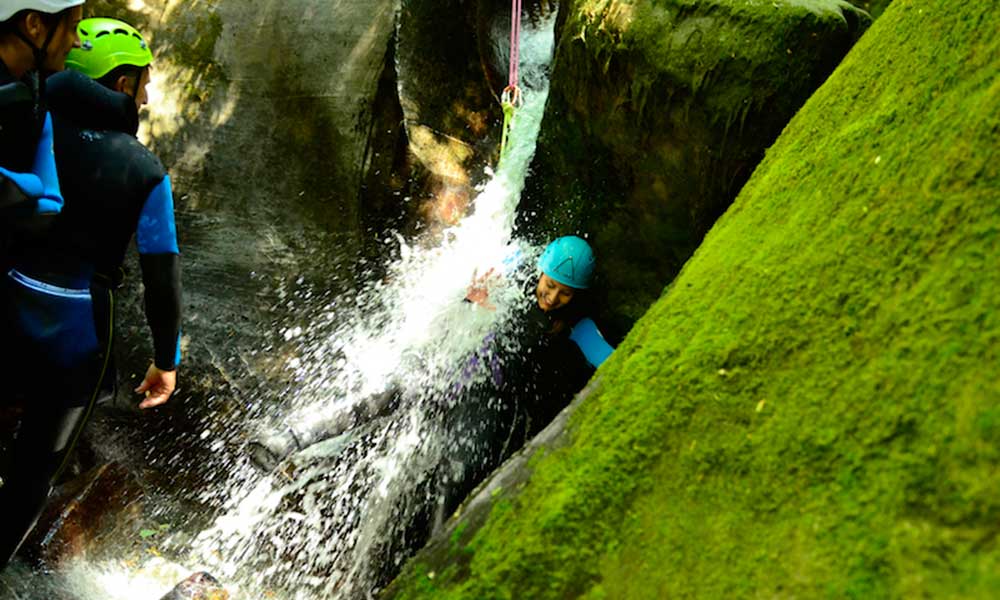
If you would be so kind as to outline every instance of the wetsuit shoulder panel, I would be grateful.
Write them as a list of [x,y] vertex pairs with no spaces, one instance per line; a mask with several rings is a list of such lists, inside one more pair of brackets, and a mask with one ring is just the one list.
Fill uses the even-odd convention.
[[605,340],[593,320],[589,318],[583,318],[574,326],[570,335],[570,339],[577,344],[589,363],[596,368],[602,364],[614,350]]
[[0,167],[0,180],[5,179],[18,188],[22,195],[31,198],[37,198],[44,192],[44,186],[40,178],[33,173],[21,173],[13,171]]
[[176,228],[172,193],[169,176],[165,176],[161,181],[150,193],[141,211],[137,228],[137,243],[140,254],[179,253],[176,235]]
[[55,160],[53,122],[51,116],[46,114],[42,132],[36,151],[33,171],[41,181],[43,188],[39,196],[36,212],[41,215],[59,213],[64,205],[64,201],[60,187]]

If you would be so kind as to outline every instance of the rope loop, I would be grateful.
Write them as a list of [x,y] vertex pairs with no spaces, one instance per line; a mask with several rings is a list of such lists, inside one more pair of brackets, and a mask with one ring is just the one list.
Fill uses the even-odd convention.
[[520,87],[513,85],[504,89],[501,96],[501,105],[510,105],[515,108],[520,108],[523,104],[523,97]]

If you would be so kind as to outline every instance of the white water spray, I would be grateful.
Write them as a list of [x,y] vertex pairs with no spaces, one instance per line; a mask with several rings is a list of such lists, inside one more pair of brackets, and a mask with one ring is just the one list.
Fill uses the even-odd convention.
[[[445,454],[424,404],[441,395],[454,378],[456,367],[511,315],[521,285],[500,286],[490,291],[496,312],[461,302],[475,274],[509,272],[510,259],[531,260],[539,250],[513,237],[516,210],[534,151],[548,92],[548,70],[553,48],[554,15],[523,31],[520,68],[525,81],[524,103],[512,121],[508,153],[476,195],[471,214],[444,232],[440,244],[432,249],[411,245],[398,238],[400,258],[387,269],[387,278],[369,286],[349,303],[329,306],[335,318],[317,317],[316,324],[340,323],[333,332],[306,349],[290,364],[300,385],[293,400],[296,421],[304,422],[347,407],[389,387],[403,388],[416,401],[364,428],[361,432],[317,445],[295,457],[293,470],[266,476],[246,472],[234,473],[223,513],[210,528],[196,536],[186,566],[208,571],[229,584],[234,598],[304,599],[368,596],[377,553],[384,559],[392,538],[407,535],[399,521],[428,502],[429,475]],[[192,569],[155,560],[141,566],[107,563],[76,565],[66,575],[69,585],[87,598],[156,598]],[[316,339],[308,331],[288,330],[286,338]]]

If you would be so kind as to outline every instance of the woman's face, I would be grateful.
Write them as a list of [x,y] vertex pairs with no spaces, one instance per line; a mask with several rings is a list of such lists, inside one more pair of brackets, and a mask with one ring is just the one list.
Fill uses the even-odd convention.
[[536,296],[539,307],[545,312],[549,312],[566,306],[572,299],[575,292],[574,288],[561,284],[542,272],[536,288]]
[[[65,61],[68,54],[72,49],[80,47],[80,41],[78,33],[78,26],[82,18],[82,5],[70,8],[67,15],[57,25],[47,50],[45,69],[52,72],[62,71],[65,66]],[[44,37],[39,40],[39,44],[44,43]],[[47,32],[43,32],[43,36],[47,36]]]

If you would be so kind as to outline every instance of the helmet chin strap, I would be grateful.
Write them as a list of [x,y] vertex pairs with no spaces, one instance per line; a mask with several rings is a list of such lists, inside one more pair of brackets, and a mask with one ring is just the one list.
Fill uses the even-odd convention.
[[[45,41],[41,47],[37,47],[19,28],[14,28],[15,35],[21,39],[32,51],[34,59],[34,69],[40,73],[44,70],[44,66],[48,55],[48,48],[58,28],[60,21],[54,26],[49,29]],[[40,80],[45,80],[43,75]]]
[[48,48],[61,22],[61,20],[53,26],[49,28],[45,41],[41,47],[36,47],[32,41],[18,28],[15,27],[14,32],[32,51],[34,59],[34,68],[29,70],[30,84],[35,92],[34,110],[37,118],[41,118],[42,114],[42,100],[45,95],[45,84],[48,73],[46,73],[44,67],[48,53]]

